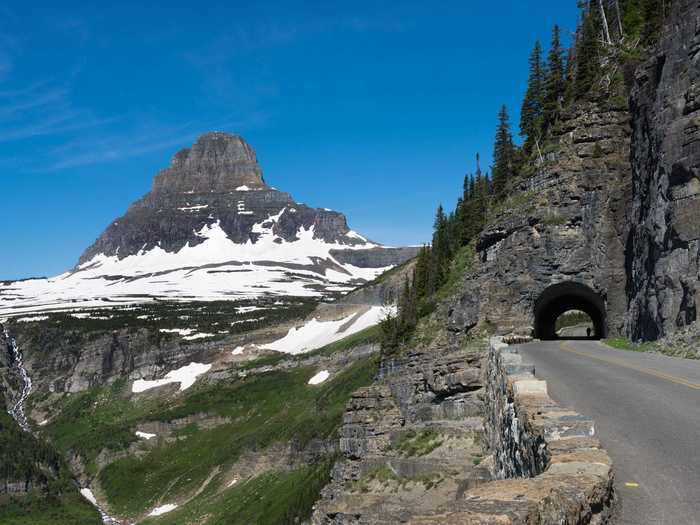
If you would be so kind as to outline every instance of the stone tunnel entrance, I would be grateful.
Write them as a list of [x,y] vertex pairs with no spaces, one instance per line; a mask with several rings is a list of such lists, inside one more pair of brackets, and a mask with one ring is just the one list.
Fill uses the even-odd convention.
[[607,336],[607,327],[605,301],[600,295],[587,286],[576,282],[563,282],[551,286],[544,290],[535,302],[534,312],[535,322],[535,337],[544,340],[558,339],[556,328],[556,322],[559,316],[569,311],[578,311],[583,312],[589,316],[593,326],[591,337],[599,339]]

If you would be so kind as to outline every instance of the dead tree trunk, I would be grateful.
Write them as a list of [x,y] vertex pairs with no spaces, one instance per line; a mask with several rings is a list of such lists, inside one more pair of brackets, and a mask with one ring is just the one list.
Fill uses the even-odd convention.
[[618,27],[620,38],[624,38],[624,33],[622,24],[620,8],[619,4],[619,0],[614,0],[615,7],[616,11],[616,15],[618,24]]
[[599,0],[599,4],[603,25],[605,40],[607,44],[612,44],[609,31],[606,15],[603,3],[603,0]]

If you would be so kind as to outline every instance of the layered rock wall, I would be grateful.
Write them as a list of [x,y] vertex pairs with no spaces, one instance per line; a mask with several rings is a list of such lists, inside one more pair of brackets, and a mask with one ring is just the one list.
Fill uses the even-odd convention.
[[529,365],[523,364],[515,349],[494,338],[486,351],[444,350],[434,349],[384,361],[377,383],[357,391],[348,405],[340,432],[339,449],[343,457],[333,468],[331,484],[325,489],[311,521],[315,524],[386,524],[393,523],[430,524],[496,523],[520,524],[607,523],[614,501],[611,459],[593,436],[594,422],[572,411],[561,408],[548,397],[545,382],[536,380]]
[[632,121],[632,142],[631,163],[633,171],[634,195],[631,228],[627,244],[627,291],[630,303],[625,322],[625,332],[635,339],[656,339],[669,334],[696,321],[700,289],[700,70],[700,8],[694,0],[674,0],[669,22],[665,24],[659,44],[650,58],[637,69],[630,102]]
[[572,282],[586,286],[600,297],[607,307],[607,328],[612,334],[622,331],[627,302],[625,296],[624,249],[627,232],[627,206],[631,193],[631,172],[629,168],[629,116],[624,100],[614,99],[579,105],[563,116],[557,135],[534,175],[520,184],[511,197],[491,212],[488,222],[477,243],[477,259],[464,280],[462,292],[452,305],[449,323],[451,331],[467,331],[479,324],[496,325],[502,333],[523,331],[530,334],[535,324],[535,304],[544,291],[552,285]]
[[515,188],[512,197],[493,211],[478,242],[478,259],[465,279],[462,295],[453,304],[450,328],[458,333],[479,325],[495,325],[500,332],[534,331],[537,301],[551,285],[570,282],[585,285],[604,305],[604,331],[598,335],[623,335],[636,340],[655,340],[681,331],[697,333],[697,306],[700,299],[700,87],[700,4],[691,0],[677,0],[666,15],[658,44],[649,49],[635,48],[646,59],[642,62],[610,60],[603,68],[605,78],[586,101],[579,102],[562,115],[551,141],[543,147],[542,158],[533,163],[533,174]]

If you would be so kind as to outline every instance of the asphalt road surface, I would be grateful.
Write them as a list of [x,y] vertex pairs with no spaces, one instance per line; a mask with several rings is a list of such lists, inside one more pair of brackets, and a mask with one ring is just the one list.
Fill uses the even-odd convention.
[[537,376],[548,381],[549,395],[560,404],[593,418],[596,426],[596,434],[613,459],[619,508],[616,523],[628,525],[655,524],[700,525],[700,361],[668,357],[660,355],[612,349],[596,341],[569,341],[536,342],[517,346],[525,361],[534,364]]

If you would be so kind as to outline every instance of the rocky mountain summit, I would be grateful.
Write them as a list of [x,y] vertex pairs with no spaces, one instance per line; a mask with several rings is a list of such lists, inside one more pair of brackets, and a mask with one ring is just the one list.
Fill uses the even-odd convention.
[[187,245],[193,247],[202,244],[205,239],[199,232],[217,221],[227,237],[236,244],[256,243],[263,233],[254,226],[267,218],[278,243],[296,241],[301,230],[313,230],[313,239],[337,245],[336,249],[376,247],[375,243],[350,230],[344,214],[326,209],[315,209],[294,201],[289,194],[268,186],[265,182],[253,148],[242,137],[219,132],[203,134],[191,148],[184,149],[175,154],[169,167],[159,172],[154,179],[151,192],[132,205],[124,216],[114,221],[97,240],[80,258],[79,266],[90,261],[98,255],[115,256],[121,259],[159,247],[168,252],[175,252]]
[[63,308],[69,303],[85,307],[102,306],[106,303],[132,303],[158,299],[236,299],[272,295],[297,296],[322,296],[350,290],[414,256],[417,248],[386,248],[349,229],[345,215],[334,210],[313,208],[297,202],[288,194],[269,186],[264,179],[253,148],[240,136],[219,132],[203,134],[193,146],[176,153],[169,167],[157,173],[150,192],[129,207],[125,215],[112,222],[98,239],[83,254],[74,270],[55,278],[5,283],[0,288],[0,315]]

